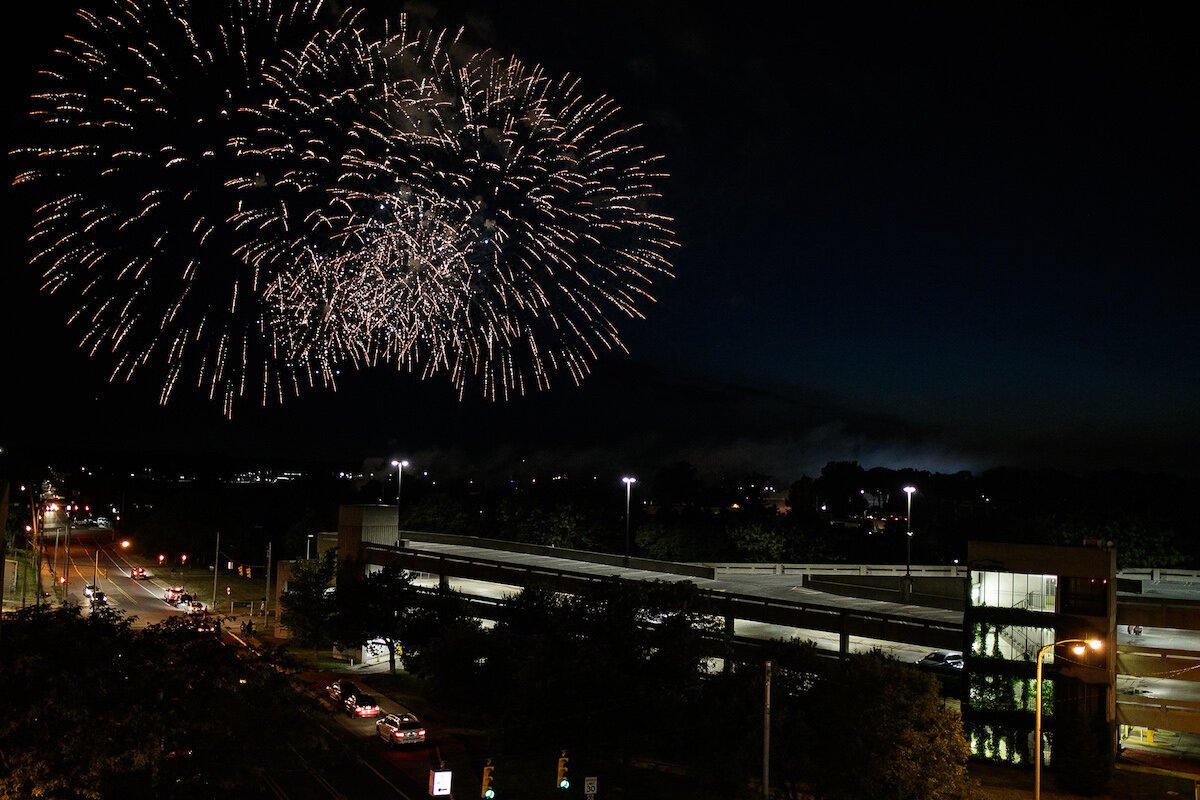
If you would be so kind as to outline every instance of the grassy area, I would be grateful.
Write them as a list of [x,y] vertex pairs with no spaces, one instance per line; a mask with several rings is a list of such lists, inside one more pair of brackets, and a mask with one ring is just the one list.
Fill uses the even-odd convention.
[[[248,578],[221,568],[217,577],[217,601],[214,609],[215,613],[230,614],[230,601],[233,601],[233,615],[245,616],[253,605],[254,611],[258,611],[266,590],[265,574],[261,569]],[[132,557],[128,559],[133,564],[144,566],[151,577],[169,586],[181,586],[196,598],[209,605],[213,595],[213,573],[205,567],[159,567],[156,559]]]

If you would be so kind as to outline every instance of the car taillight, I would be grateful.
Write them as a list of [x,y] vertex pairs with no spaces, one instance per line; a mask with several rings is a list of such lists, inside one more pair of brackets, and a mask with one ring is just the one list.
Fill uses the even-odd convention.
[[425,729],[420,729],[417,733],[419,737],[424,737],[426,733]]

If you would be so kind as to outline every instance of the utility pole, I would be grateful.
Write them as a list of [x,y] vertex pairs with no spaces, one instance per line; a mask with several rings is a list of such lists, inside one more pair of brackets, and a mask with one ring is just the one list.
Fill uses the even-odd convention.
[[266,577],[266,591],[263,604],[264,624],[264,632],[267,624],[266,620],[268,611],[268,605],[270,597],[271,571],[271,543],[268,543],[267,554]]
[[43,543],[40,533],[40,528],[38,520],[38,513],[39,509],[34,490],[31,485],[29,492],[30,496],[31,522],[31,529],[33,536],[33,543],[35,554],[35,571],[36,587],[35,606],[40,606],[43,592],[42,585],[41,566],[43,555]]
[[70,571],[71,566],[70,557],[70,551],[71,529],[69,513],[64,510],[64,517],[66,529],[65,546],[65,560],[63,590],[63,599],[65,605],[69,595]]
[[771,660],[766,660],[764,666],[764,703],[763,726],[763,769],[762,774],[763,796],[764,800],[770,800],[769,769],[770,735],[771,697],[771,674],[772,664]]
[[65,519],[67,527],[67,534],[66,551],[62,556],[65,562],[62,566],[62,604],[66,604],[68,595],[70,595],[71,587],[71,514],[64,510],[61,517]]
[[218,530],[216,537],[216,548],[213,567],[214,576],[212,601],[211,606],[215,611],[215,607],[217,596],[217,580],[219,572],[219,562],[220,558],[219,543],[219,539],[220,535]]

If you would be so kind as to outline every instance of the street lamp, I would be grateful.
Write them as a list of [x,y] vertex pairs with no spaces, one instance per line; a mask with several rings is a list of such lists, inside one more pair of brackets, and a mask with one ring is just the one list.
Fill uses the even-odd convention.
[[398,509],[400,501],[402,484],[402,469],[410,465],[407,460],[392,460],[391,465],[397,468],[397,475],[398,479],[397,488],[397,503]]
[[622,481],[626,486],[626,542],[625,565],[628,568],[630,561],[630,507],[631,487],[636,481],[636,477],[622,477]]
[[1041,722],[1042,714],[1042,685],[1043,659],[1046,653],[1060,645],[1073,644],[1072,651],[1076,656],[1082,656],[1089,647],[1094,651],[1099,651],[1103,646],[1103,642],[1099,639],[1065,639],[1048,644],[1040,648],[1037,653],[1036,664],[1034,754],[1035,762],[1035,789],[1034,800],[1040,800],[1040,778],[1042,758]]
[[912,485],[907,485],[902,488],[907,496],[906,531],[906,578],[911,578],[911,545],[913,533],[911,526],[911,517],[912,497],[916,490],[916,487]]
[[310,548],[314,535],[308,533],[306,541],[306,560],[310,560]]

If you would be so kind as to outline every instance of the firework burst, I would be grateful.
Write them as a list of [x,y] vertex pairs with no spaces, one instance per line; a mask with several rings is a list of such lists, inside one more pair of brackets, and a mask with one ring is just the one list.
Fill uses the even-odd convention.
[[[675,242],[667,219],[650,209],[660,197],[653,185],[663,177],[655,168],[657,160],[631,141],[635,130],[618,124],[618,107],[608,98],[584,100],[574,79],[552,80],[539,69],[488,52],[462,57],[453,40],[427,36],[420,47],[405,47],[402,52],[422,54],[418,63],[405,65],[426,100],[420,104],[419,137],[409,136],[414,156],[390,165],[417,194],[473,208],[467,222],[475,231],[467,256],[472,272],[457,315],[428,319],[430,347],[417,365],[425,376],[445,370],[461,391],[474,390],[494,399],[549,386],[553,373],[564,372],[578,384],[603,350],[624,349],[615,321],[641,316],[655,281],[670,274],[668,255]],[[412,366],[402,346],[396,350],[401,364]]]
[[83,348],[110,361],[114,380],[157,373],[164,403],[180,382],[191,382],[221,402],[227,415],[243,397],[277,402],[309,385],[334,385],[338,371],[388,363],[427,377],[446,373],[459,389],[497,398],[548,386],[556,371],[580,382],[602,350],[623,348],[615,321],[641,315],[656,279],[671,273],[667,256],[675,241],[667,219],[653,212],[660,175],[609,98],[582,99],[576,83],[491,53],[466,55],[454,36],[400,32],[372,39],[350,12],[328,30],[317,24],[321,0],[211,0],[113,0],[109,14],[79,12],[82,33],[67,38],[34,101],[45,142],[16,152],[33,164],[15,180],[44,192],[31,239],[48,291],[69,299]]

